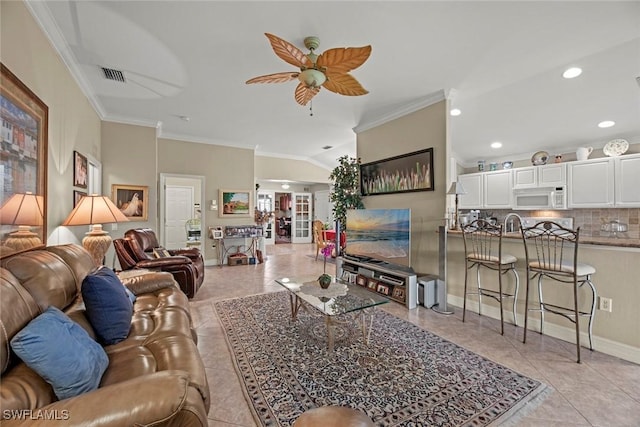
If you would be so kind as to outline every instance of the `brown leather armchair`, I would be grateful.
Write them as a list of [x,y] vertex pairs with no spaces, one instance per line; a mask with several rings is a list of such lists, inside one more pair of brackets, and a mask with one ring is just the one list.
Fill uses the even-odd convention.
[[199,250],[195,248],[168,250],[170,256],[158,258],[154,255],[154,249],[161,249],[154,231],[146,228],[128,230],[123,239],[115,239],[113,242],[122,270],[127,270],[137,268],[170,272],[188,298],[193,298],[204,280],[204,263],[203,258]]

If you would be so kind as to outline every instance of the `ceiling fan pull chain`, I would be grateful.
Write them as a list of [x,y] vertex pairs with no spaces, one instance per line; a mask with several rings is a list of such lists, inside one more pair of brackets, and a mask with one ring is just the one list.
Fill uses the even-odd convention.
[[313,116],[313,112],[312,105],[313,101],[311,99],[310,104],[310,116]]

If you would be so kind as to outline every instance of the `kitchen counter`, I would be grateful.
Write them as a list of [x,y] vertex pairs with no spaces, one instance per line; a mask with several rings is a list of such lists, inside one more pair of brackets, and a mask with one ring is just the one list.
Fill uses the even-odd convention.
[[[628,232],[625,234],[631,237],[604,237],[580,236],[580,244],[596,245],[603,246],[630,248],[640,248],[640,236],[639,238],[636,232],[635,234]],[[506,239],[522,239],[522,236],[520,232],[512,232],[510,233],[504,233],[503,236]],[[462,230],[448,230],[448,234],[462,236]]]

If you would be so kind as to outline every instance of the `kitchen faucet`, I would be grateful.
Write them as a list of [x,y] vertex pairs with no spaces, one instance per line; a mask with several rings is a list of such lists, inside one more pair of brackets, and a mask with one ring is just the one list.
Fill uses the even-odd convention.
[[518,213],[511,212],[505,216],[504,222],[504,226],[503,228],[504,232],[514,232],[516,231],[514,222],[513,217],[515,217],[518,219],[521,229],[523,221],[521,217]]

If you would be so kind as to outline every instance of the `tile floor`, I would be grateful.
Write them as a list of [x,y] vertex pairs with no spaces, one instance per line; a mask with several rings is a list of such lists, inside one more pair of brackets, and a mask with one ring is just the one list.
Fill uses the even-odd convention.
[[[465,323],[461,323],[461,310],[456,308],[453,316],[443,316],[423,307],[410,311],[400,304],[392,302],[382,308],[394,314],[488,358],[549,385],[553,392],[542,404],[519,421],[517,426],[573,426],[640,427],[640,366],[598,352],[582,351],[583,364],[575,363],[575,346],[570,343],[532,333],[526,344],[521,343],[522,329],[505,324],[505,336],[499,335],[499,321],[471,314]],[[273,279],[286,275],[292,276],[319,275],[322,271],[322,260],[314,261],[315,245],[309,244],[269,245],[266,250],[267,260],[264,264],[233,267],[207,267],[205,282],[192,303],[193,318],[199,338],[199,347],[207,372],[211,393],[211,407],[208,415],[210,427],[256,426],[246,402],[221,329],[213,308],[213,301],[282,290]],[[334,265],[327,264],[327,269],[333,271]]]

